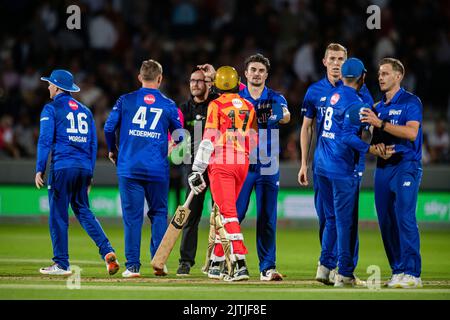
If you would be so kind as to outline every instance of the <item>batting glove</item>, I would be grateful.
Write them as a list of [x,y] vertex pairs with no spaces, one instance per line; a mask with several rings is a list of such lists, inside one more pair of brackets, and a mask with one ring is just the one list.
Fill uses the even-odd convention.
[[191,189],[197,195],[201,193],[206,188],[206,184],[201,173],[193,171],[188,177],[188,183]]

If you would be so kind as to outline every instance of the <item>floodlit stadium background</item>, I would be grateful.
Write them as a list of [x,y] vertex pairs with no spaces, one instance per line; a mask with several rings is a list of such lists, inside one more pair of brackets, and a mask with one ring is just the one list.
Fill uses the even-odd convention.
[[[326,44],[339,41],[349,49],[349,56],[356,56],[364,61],[368,70],[367,84],[376,101],[381,97],[377,83],[377,63],[382,57],[391,56],[401,59],[407,69],[403,86],[421,97],[424,107],[424,175],[418,206],[418,221],[447,225],[450,221],[450,184],[448,123],[450,118],[449,76],[450,72],[450,3],[446,1],[410,1],[406,7],[400,2],[384,0],[370,1],[317,1],[299,0],[281,1],[187,0],[157,1],[118,0],[112,1],[19,1],[3,1],[0,14],[0,136],[0,219],[24,217],[28,220],[48,215],[46,190],[37,191],[33,184],[39,114],[48,97],[46,84],[38,79],[55,68],[66,68],[72,71],[82,90],[75,97],[92,108],[97,126],[99,142],[98,161],[91,201],[93,211],[100,218],[120,216],[120,204],[114,168],[106,159],[106,145],[103,133],[103,124],[116,99],[122,94],[138,88],[137,71],[142,60],[152,58],[161,62],[164,69],[163,92],[180,104],[189,98],[189,75],[194,65],[208,62],[215,66],[232,65],[238,69],[244,82],[243,63],[247,56],[259,52],[270,58],[271,64],[268,86],[282,93],[287,98],[292,116],[290,124],[283,126],[280,132],[281,156],[281,188],[278,207],[280,218],[315,220],[311,189],[300,188],[296,181],[300,158],[299,133],[301,125],[300,108],[307,87],[322,77],[325,71],[321,63]],[[368,157],[368,168],[364,178],[360,204],[360,220],[376,221],[372,189],[374,158]],[[184,193],[181,167],[173,166],[171,174],[170,214]],[[68,30],[66,23],[68,18],[67,7],[74,4],[81,8],[81,30]],[[368,30],[366,23],[368,18],[367,7],[374,4],[381,8],[381,29]],[[250,204],[250,218],[255,216],[255,201]]]

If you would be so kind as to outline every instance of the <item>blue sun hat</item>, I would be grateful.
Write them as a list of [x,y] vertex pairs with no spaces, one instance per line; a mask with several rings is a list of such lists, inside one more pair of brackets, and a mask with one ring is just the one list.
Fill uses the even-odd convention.
[[55,70],[51,73],[50,77],[41,77],[41,80],[46,81],[51,83],[57,87],[65,91],[72,92],[79,92],[80,88],[76,85],[74,83],[73,76],[70,72],[66,70],[58,69],[59,70]]

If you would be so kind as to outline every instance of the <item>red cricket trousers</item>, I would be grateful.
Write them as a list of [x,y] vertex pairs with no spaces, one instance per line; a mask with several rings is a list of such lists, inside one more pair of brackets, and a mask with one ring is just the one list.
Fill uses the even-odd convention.
[[[228,234],[233,235],[241,235],[241,230],[240,225],[237,219],[237,215],[236,202],[240,191],[246,178],[249,164],[247,159],[244,164],[211,164],[208,168],[208,173],[210,181],[210,188],[214,202],[218,205],[221,214],[225,220],[224,227]],[[247,254],[248,252],[242,240],[231,240],[233,252],[233,254]],[[214,250],[214,255],[220,257],[224,256],[224,252],[221,244],[216,243]],[[231,218],[233,221],[226,221]]]

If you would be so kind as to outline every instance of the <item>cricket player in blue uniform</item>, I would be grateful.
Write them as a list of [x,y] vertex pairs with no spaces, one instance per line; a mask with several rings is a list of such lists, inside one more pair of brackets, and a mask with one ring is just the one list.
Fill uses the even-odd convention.
[[[240,96],[248,100],[254,105],[257,117],[259,142],[255,151],[258,155],[252,159],[246,179],[238,197],[237,204],[238,218],[241,223],[245,217],[249,203],[252,190],[256,189],[257,221],[257,250],[259,259],[260,281],[282,281],[282,276],[276,269],[276,233],[277,211],[277,200],[279,185],[279,144],[278,135],[279,123],[289,123],[290,117],[286,99],[280,94],[265,86],[270,68],[270,60],[260,54],[249,56],[245,62],[245,74],[247,81],[247,87],[240,91]],[[272,132],[277,134],[272,138]]]
[[379,83],[381,91],[385,94],[380,103],[375,106],[375,113],[369,109],[362,112],[364,121],[374,126],[374,134],[372,142],[376,144],[395,145],[395,154],[387,160],[378,157],[375,175],[375,203],[377,211],[379,224],[385,249],[392,271],[392,277],[386,285],[393,288],[416,288],[422,286],[421,273],[420,236],[416,220],[416,211],[418,192],[422,174],[421,160],[422,156],[422,118],[423,108],[420,98],[400,87],[406,69],[399,60],[392,58],[384,58],[379,64]]
[[[310,86],[307,91],[304,99],[301,112],[304,116],[300,135],[301,159],[301,167],[298,176],[299,183],[303,186],[308,186],[309,184],[307,173],[310,147],[311,145],[313,128],[314,124],[313,120],[316,119],[316,146],[319,139],[325,113],[325,102],[331,91],[343,84],[341,77],[341,67],[347,58],[347,51],[345,47],[336,43],[332,43],[327,46],[323,60],[323,63],[327,70],[324,78]],[[314,201],[319,223],[319,239],[322,247],[323,243],[323,234],[325,227],[325,216],[318,190],[320,185],[316,176],[314,163],[313,162],[314,197]],[[319,264],[316,275],[317,280],[326,284],[334,284],[335,270],[330,270],[323,266]],[[325,237],[326,246],[334,248],[332,256],[337,264],[337,258],[336,233],[334,233]],[[358,92],[358,94],[364,102],[371,106],[373,105],[373,99],[365,84]],[[361,178],[365,167],[365,157],[361,155],[359,163],[358,173]],[[355,253],[355,267],[359,256]],[[355,250],[358,251],[358,239]]]
[[362,108],[370,108],[370,106],[364,103],[358,93],[364,82],[366,71],[362,62],[355,58],[350,58],[342,66],[343,85],[332,90],[325,103],[326,107],[322,125],[321,132],[314,158],[316,178],[319,183],[319,196],[322,202],[325,216],[325,224],[320,261],[320,265],[332,271],[336,266],[336,261],[333,253],[335,244],[326,239],[327,235],[337,236],[337,257],[338,273],[335,278],[334,286],[339,287],[346,285],[356,285],[354,274],[355,266],[354,257],[357,252],[356,248],[358,229],[358,212],[359,180],[358,169],[360,155],[369,151],[376,155],[380,155],[378,147],[370,145],[361,140],[360,136],[362,124],[359,119],[359,113]]
[[81,89],[74,84],[72,74],[65,70],[54,70],[49,77],[42,77],[41,80],[48,81],[50,97],[53,101],[45,105],[41,113],[40,124],[40,133],[38,143],[35,183],[38,189],[44,186],[44,177],[48,156],[52,152],[51,166],[48,181],[48,192],[50,209],[49,224],[54,256],[53,258],[54,264],[48,267],[40,269],[40,273],[50,275],[71,275],[68,251],[68,207],[70,203],[75,216],[99,249],[99,253],[105,261],[110,275],[115,274],[119,269],[119,264],[113,249],[101,226],[89,207],[88,193],[91,183],[95,166],[97,151],[97,136],[93,116],[90,110],[71,96],[70,92],[77,92]]
[[[138,77],[143,86],[139,90],[123,95],[118,99],[105,124],[104,130],[109,152],[109,158],[117,167],[125,234],[125,242],[126,270],[121,275],[126,278],[140,277],[140,249],[144,207],[144,199],[146,199],[149,210],[147,214],[151,222],[151,232],[150,253],[153,258],[167,228],[169,180],[168,144],[168,134],[169,130],[176,143],[180,142],[182,135],[174,134],[175,130],[182,128],[177,108],[174,102],[159,91],[162,79],[162,67],[157,61],[148,60],[143,62]],[[119,146],[117,151],[115,132],[120,129]],[[162,276],[167,275],[167,268],[161,273],[156,272],[155,275]]]

